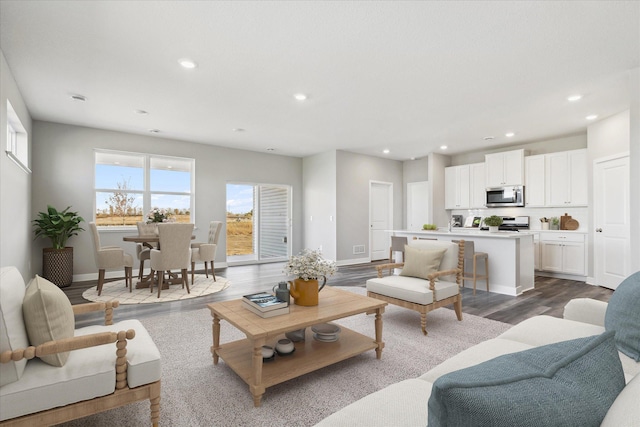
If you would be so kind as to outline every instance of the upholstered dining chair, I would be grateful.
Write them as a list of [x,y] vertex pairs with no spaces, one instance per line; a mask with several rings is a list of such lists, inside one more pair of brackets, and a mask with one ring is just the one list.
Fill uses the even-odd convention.
[[[139,272],[138,279],[142,280],[145,261],[150,259],[150,252],[151,248],[147,247],[142,243],[136,243],[136,255],[139,261]],[[144,222],[137,222],[138,235],[142,236],[153,235],[156,229],[156,223],[152,223],[148,224]]]
[[170,224],[158,224],[159,240],[159,245],[160,249],[152,249],[150,252],[150,262],[151,272],[150,291],[153,292],[153,286],[154,282],[153,277],[157,271],[158,298],[160,297],[164,279],[164,272],[179,268],[181,276],[181,282],[184,288],[185,284],[189,294],[188,271],[191,259],[191,250],[190,245],[194,224],[180,224],[172,223]]
[[222,221],[211,221],[210,224],[207,243],[202,243],[196,242],[191,244],[192,253],[191,254],[191,268],[192,284],[194,281],[194,271],[196,262],[204,262],[205,272],[206,277],[208,277],[208,270],[207,265],[209,261],[211,264],[211,269],[214,282],[216,281],[214,266],[214,262],[217,248],[218,241],[222,227]]
[[132,255],[125,253],[121,247],[115,246],[101,246],[100,237],[95,222],[90,223],[91,234],[94,246],[94,251],[95,261],[99,271],[98,283],[97,288],[99,297],[102,291],[105,275],[105,271],[124,267],[125,277],[125,285],[129,287],[130,293],[132,290],[132,275],[133,259]]

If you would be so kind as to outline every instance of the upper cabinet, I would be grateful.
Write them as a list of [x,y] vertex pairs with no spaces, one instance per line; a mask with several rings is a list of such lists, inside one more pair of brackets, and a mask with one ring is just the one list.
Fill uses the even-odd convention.
[[469,208],[470,180],[469,170],[469,165],[462,165],[460,166],[454,166],[445,168],[445,209],[464,209]]
[[545,155],[525,156],[525,207],[541,207],[545,206]]
[[486,187],[498,187],[508,185],[524,185],[524,150],[516,150],[498,153],[489,154],[485,155],[485,161]]
[[546,206],[556,206],[560,207],[569,206],[587,206],[588,202],[587,183],[587,149],[576,150],[554,153],[545,155],[545,196]]

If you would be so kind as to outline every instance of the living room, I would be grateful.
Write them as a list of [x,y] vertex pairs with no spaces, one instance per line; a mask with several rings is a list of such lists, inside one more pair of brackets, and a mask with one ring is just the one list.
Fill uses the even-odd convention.
[[[220,10],[211,5],[202,6],[222,29],[208,38],[226,46],[224,60],[217,63],[194,48],[181,52],[157,47],[165,43],[160,35],[139,31],[154,52],[168,50],[157,69],[157,58],[142,66],[145,48],[132,42],[138,31],[134,21],[148,21],[145,11],[162,23],[173,22],[184,47],[189,45],[188,21],[206,27],[207,23],[170,2],[161,7],[96,2],[96,9],[73,2],[1,2],[0,143],[8,147],[7,124],[16,116],[27,138],[26,171],[5,154],[0,161],[0,266],[16,266],[26,281],[41,272],[43,240],[33,240],[32,219],[49,204],[61,209],[72,205],[88,222],[95,218],[95,150],[143,153],[195,159],[195,239],[206,240],[209,221],[226,217],[225,191],[228,181],[290,185],[292,197],[291,253],[307,248],[322,248],[324,256],[342,265],[370,262],[369,192],[371,181],[393,184],[392,229],[406,229],[406,184],[425,180],[430,183],[430,218],[433,223],[446,228],[452,212],[444,207],[444,167],[480,162],[488,154],[522,148],[534,155],[586,148],[590,172],[594,160],[628,152],[630,177],[629,273],[640,270],[640,72],[638,60],[638,6],[630,2],[560,2],[556,5],[515,4],[456,7],[401,2],[349,3],[338,11],[322,1],[299,5],[220,2]],[[238,82],[199,87],[203,98],[221,98],[214,108],[201,102],[191,86],[193,78],[176,64],[181,56],[192,56],[200,63],[194,71],[214,77],[217,67],[242,75]],[[492,30],[501,47],[508,34],[498,28],[511,17],[509,31],[532,20],[536,23],[517,33],[522,45],[532,44],[529,54],[517,56],[520,65],[501,73],[508,63],[492,45]],[[75,248],[74,281],[97,279],[89,233],[83,233],[69,241]],[[587,282],[595,285],[595,227],[591,205],[577,209],[588,240]],[[441,22],[467,24],[479,17],[473,32],[451,40],[417,29]],[[552,63],[545,49],[568,53],[582,45],[584,36],[594,45],[580,48],[580,67],[569,65],[576,57]],[[421,73],[432,68],[443,68],[430,79],[452,77],[445,87],[459,86],[452,99]],[[328,77],[346,70],[342,78],[314,84],[299,77],[316,68]],[[289,51],[276,43],[302,36],[316,51],[302,55],[300,45]],[[122,246],[126,230],[101,231],[102,244]],[[273,41],[232,52],[241,34]],[[403,51],[401,43],[413,37],[442,40],[421,50],[416,42]],[[144,74],[171,75],[165,86],[146,87]],[[579,23],[554,35],[543,25],[570,22],[574,18]],[[586,120],[582,110],[596,108],[595,99],[602,101],[598,119]],[[108,56],[117,43],[134,45],[124,56]],[[535,221],[547,212],[540,208],[521,208]],[[326,45],[310,35],[324,19],[327,26],[321,33]],[[114,92],[106,98],[97,85],[97,81],[108,82]],[[216,265],[226,267],[226,251],[217,251]],[[582,91],[586,96],[573,105],[565,97]],[[208,121],[212,134],[189,133],[190,127],[199,131]],[[300,102],[292,97],[300,90],[309,91],[308,99]],[[269,101],[252,102],[251,94],[270,96]],[[412,56],[420,59],[419,73],[413,73]],[[342,99],[337,88],[356,87]],[[484,81],[482,89],[459,81]],[[550,115],[564,118],[566,124],[551,123]],[[117,25],[125,31],[119,36],[108,28]],[[288,67],[295,69],[296,79],[282,71]],[[527,114],[548,110],[527,122]],[[276,113],[270,110],[277,104],[288,104]],[[298,57],[307,61],[303,68],[292,59]],[[365,253],[355,253],[354,247],[365,245]],[[77,62],[89,64],[87,68],[73,69]],[[72,101],[70,95],[83,95],[87,99]],[[465,61],[450,60],[458,51]],[[135,109],[148,109],[148,115],[136,114]],[[460,103],[458,115],[449,104]],[[280,135],[273,128],[284,128],[292,127]],[[109,78],[99,70],[108,65]],[[519,123],[509,114],[517,109]],[[485,80],[473,80],[473,74],[485,76]],[[462,127],[475,135],[457,133]],[[137,65],[124,66],[124,57]],[[527,38],[545,39],[539,45]],[[501,136],[513,129],[515,137]],[[182,19],[170,20],[173,11]],[[395,42],[385,46],[384,36]],[[465,91],[472,95],[457,101]],[[410,30],[402,34],[403,21]],[[336,32],[352,25],[350,32]]]

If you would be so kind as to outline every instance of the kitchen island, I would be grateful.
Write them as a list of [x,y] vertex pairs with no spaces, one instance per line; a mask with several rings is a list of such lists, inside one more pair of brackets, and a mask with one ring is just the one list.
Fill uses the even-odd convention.
[[[409,239],[418,238],[434,238],[445,241],[458,240],[470,240],[474,242],[475,252],[487,252],[489,265],[489,291],[514,296],[534,288],[534,247],[533,234],[526,232],[501,231],[497,232],[480,231],[476,229],[453,228],[451,232],[447,231],[434,231],[394,230],[390,233],[395,236],[405,236]],[[479,281],[476,289],[483,290],[484,281]],[[465,287],[473,287],[472,281],[465,281]],[[469,265],[465,268],[470,271]],[[482,269],[483,265],[477,267]]]

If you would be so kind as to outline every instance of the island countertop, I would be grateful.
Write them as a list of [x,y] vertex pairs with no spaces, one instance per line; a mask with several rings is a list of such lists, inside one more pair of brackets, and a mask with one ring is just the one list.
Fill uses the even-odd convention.
[[[514,296],[534,288],[534,233],[524,231],[520,232],[504,231],[492,232],[469,229],[457,230],[453,228],[451,232],[444,230],[427,231],[423,230],[389,230],[393,236],[405,236],[409,239],[420,238],[433,238],[444,241],[461,240],[470,240],[474,242],[474,251],[479,252],[484,252],[488,254],[489,270],[489,291]],[[478,281],[477,290],[485,290],[484,281]],[[472,287],[472,281],[467,280],[464,287]],[[467,264],[464,269],[468,272],[473,268]]]

